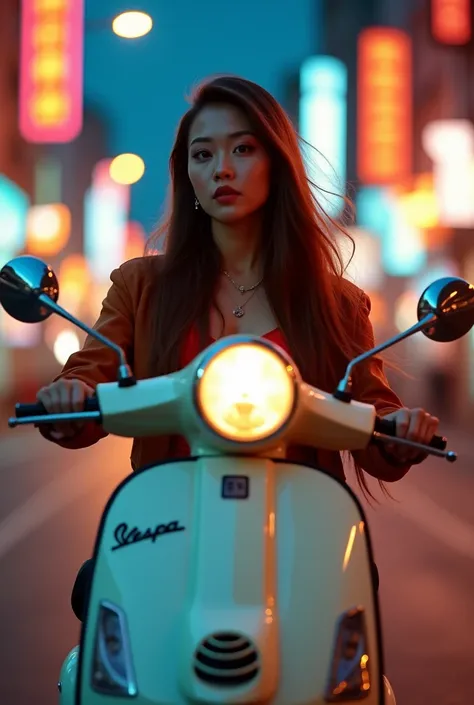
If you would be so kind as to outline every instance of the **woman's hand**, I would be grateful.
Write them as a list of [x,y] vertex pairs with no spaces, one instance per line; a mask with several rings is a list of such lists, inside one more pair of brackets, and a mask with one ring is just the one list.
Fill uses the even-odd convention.
[[[429,414],[423,409],[419,408],[413,409],[402,408],[383,417],[386,419],[395,419],[396,423],[396,437],[405,438],[423,444],[428,445],[438,430],[439,423],[439,419]],[[384,444],[383,449],[398,463],[403,463],[410,464],[414,462],[420,462],[426,458],[428,454],[407,446],[395,444]]]
[[[43,403],[49,414],[79,412],[84,411],[84,405],[85,399],[94,395],[94,389],[80,380],[74,379],[61,379],[41,389],[37,395],[37,400]],[[73,437],[82,430],[85,422],[79,421],[74,422],[67,421],[54,424],[45,424],[39,425],[46,434],[50,435],[52,439],[57,441]]]

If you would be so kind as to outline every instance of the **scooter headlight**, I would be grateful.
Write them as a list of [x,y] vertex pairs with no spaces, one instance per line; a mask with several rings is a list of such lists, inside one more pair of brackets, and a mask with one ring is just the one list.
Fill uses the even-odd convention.
[[294,410],[297,390],[295,369],[279,351],[263,342],[253,340],[248,342],[230,344],[219,351],[201,365],[197,372],[196,401],[202,417],[208,426],[216,433],[225,439],[241,442],[255,442],[269,437],[278,431],[290,418]]

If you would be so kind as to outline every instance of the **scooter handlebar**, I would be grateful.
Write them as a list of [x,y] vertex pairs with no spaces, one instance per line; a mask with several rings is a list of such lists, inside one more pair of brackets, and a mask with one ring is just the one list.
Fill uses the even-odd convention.
[[[395,419],[386,419],[382,417],[377,417],[374,430],[377,432],[390,436],[396,436],[396,423]],[[445,437],[438,435],[434,435],[432,439],[428,445],[439,450],[445,450],[447,446],[447,440]]]
[[[23,418],[33,416],[37,416],[46,415],[51,413],[47,411],[42,402],[37,402],[32,404],[24,404],[18,403],[15,407],[15,414],[16,418]],[[96,396],[85,398],[85,401],[83,411],[89,412],[90,411],[100,411],[98,400]]]
[[[49,413],[41,402],[37,402],[32,404],[24,404],[18,403],[15,407],[15,415],[16,419],[20,419],[30,417],[35,417],[48,415]],[[374,431],[387,436],[396,436],[396,421],[393,419],[388,419],[381,417],[377,417],[375,423]],[[83,412],[99,412],[100,410],[97,396],[85,398]],[[439,435],[434,435],[428,447],[442,451],[446,450],[447,444],[447,439]]]

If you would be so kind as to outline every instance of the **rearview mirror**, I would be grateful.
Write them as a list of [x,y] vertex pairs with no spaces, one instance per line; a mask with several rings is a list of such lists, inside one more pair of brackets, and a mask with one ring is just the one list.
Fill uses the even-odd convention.
[[59,296],[59,286],[57,278],[51,267],[36,257],[24,255],[9,261],[0,271],[0,303],[7,313],[17,320],[27,323],[35,323],[43,321],[51,315],[52,311],[40,299],[40,295],[47,295],[55,304]]
[[358,356],[349,362],[344,377],[339,383],[334,394],[335,398],[348,403],[352,398],[352,372],[355,366],[359,364],[420,331],[432,340],[440,342],[448,342],[456,340],[467,334],[474,324],[474,287],[462,278],[448,277],[437,280],[429,285],[424,291],[419,300],[417,310],[418,322],[406,330]]
[[426,288],[420,298],[417,309],[417,315],[419,322],[431,313],[436,314],[436,320],[422,330],[425,336],[432,340],[439,342],[451,342],[464,336],[474,326],[474,287],[461,278],[447,277],[435,281]]
[[91,336],[113,350],[119,358],[118,379],[119,386],[125,387],[135,385],[136,380],[126,359],[125,353],[119,345],[84,323],[61,307],[57,302],[59,294],[59,285],[55,274],[51,267],[36,257],[24,255],[9,261],[0,271],[0,303],[7,313],[17,320],[27,323],[35,323],[45,320],[53,312],[72,323]]

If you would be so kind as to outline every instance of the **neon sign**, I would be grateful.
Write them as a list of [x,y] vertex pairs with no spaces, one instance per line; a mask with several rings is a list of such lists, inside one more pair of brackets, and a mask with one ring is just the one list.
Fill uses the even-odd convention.
[[89,269],[95,282],[101,284],[109,280],[111,270],[121,265],[126,258],[129,204],[130,204],[130,186],[116,183],[110,176],[111,159],[104,159],[96,164],[92,176],[92,182],[84,197],[84,251]]
[[357,157],[358,177],[363,184],[386,185],[394,183],[408,176],[412,168],[412,59],[411,40],[407,34],[397,29],[382,27],[373,27],[360,32],[358,43],[358,134]]
[[465,45],[471,40],[472,34],[471,0],[431,0],[431,30],[433,38],[440,43],[448,45]]
[[84,0],[22,0],[21,25],[19,112],[20,131],[25,140],[34,143],[63,143],[73,141],[82,131],[83,111],[83,55],[84,33]]
[[316,187],[314,195],[329,215],[336,218],[345,208],[344,196],[346,191],[347,93],[347,68],[342,62],[332,56],[316,56],[308,58],[303,64],[300,73],[300,88],[301,92],[299,121],[300,135],[317,151],[313,156],[306,146],[304,156],[309,177]]

